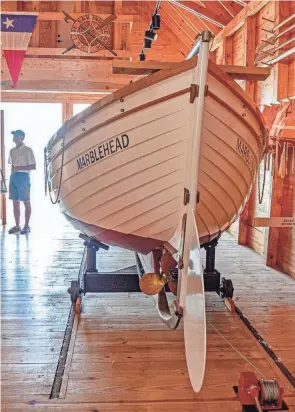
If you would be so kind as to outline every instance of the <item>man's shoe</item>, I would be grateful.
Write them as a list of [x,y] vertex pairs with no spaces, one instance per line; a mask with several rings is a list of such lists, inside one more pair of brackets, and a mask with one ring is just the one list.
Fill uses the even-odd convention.
[[24,227],[20,232],[20,234],[26,234],[30,233],[30,227],[28,226],[24,226]]
[[21,228],[18,226],[14,226],[16,227],[11,227],[13,228],[9,229],[8,233],[11,234],[17,234],[21,232]]

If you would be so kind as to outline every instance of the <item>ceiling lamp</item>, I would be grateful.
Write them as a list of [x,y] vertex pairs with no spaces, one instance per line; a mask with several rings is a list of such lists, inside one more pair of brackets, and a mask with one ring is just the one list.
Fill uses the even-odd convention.
[[160,29],[160,14],[154,14],[152,17],[152,26],[153,30],[157,30]]
[[145,38],[144,41],[144,48],[147,49],[151,49],[152,41],[151,39]]
[[145,61],[146,56],[145,56],[144,52],[141,52],[139,55],[139,60],[141,61]]
[[157,33],[153,32],[153,30],[147,30],[145,33],[145,39],[152,40],[156,40],[157,38]]

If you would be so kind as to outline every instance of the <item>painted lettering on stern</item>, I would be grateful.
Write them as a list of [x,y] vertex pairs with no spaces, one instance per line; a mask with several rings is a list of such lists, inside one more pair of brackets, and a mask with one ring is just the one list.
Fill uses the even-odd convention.
[[251,149],[250,148],[241,138],[238,138],[237,141],[236,150],[240,155],[243,159],[248,165],[253,175],[255,173],[256,165],[255,159]]
[[124,134],[119,137],[113,138],[102,144],[94,148],[84,155],[77,159],[77,163],[78,171],[111,155],[116,153],[119,151],[123,150],[129,146],[129,136],[126,134]]

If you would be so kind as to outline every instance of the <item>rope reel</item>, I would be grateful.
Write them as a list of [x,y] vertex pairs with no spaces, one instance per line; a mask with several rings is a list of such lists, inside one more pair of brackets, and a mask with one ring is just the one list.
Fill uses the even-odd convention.
[[239,379],[238,392],[239,400],[243,406],[248,406],[255,405],[258,411],[261,412],[271,410],[282,410],[283,401],[282,397],[283,397],[284,390],[276,379],[269,379],[271,380],[263,379],[258,379],[254,372],[242,372]]
[[261,380],[259,381],[260,387],[260,403],[263,404],[267,403],[269,404],[278,402],[280,393],[280,389],[276,380],[274,379],[272,380]]

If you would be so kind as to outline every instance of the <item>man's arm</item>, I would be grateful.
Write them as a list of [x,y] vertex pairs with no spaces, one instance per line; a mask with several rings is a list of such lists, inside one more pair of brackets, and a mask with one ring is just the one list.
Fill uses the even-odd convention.
[[12,170],[15,171],[24,170],[31,171],[29,170],[34,170],[36,169],[36,165],[35,163],[27,166],[12,166]]
[[11,151],[10,149],[8,160],[8,164],[10,164],[11,166],[12,162]]

